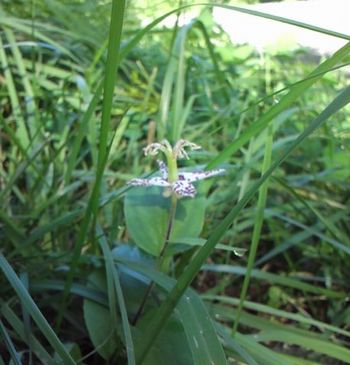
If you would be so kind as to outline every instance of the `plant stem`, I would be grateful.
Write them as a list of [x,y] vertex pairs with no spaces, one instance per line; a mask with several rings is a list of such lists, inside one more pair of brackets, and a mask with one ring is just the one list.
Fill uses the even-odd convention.
[[158,269],[161,269],[161,267],[164,257],[165,252],[169,242],[172,229],[176,213],[177,201],[177,196],[173,193],[171,196],[171,207],[170,205],[168,224],[165,238],[163,246],[158,258]]
[[[173,151],[169,153],[165,153],[167,161],[168,171],[168,179],[169,183],[171,183],[175,182],[178,178],[178,171],[176,157],[174,157],[174,155]],[[173,200],[173,195],[172,198]]]
[[[176,213],[177,202],[177,198],[175,194],[171,194],[171,203],[169,212],[169,216],[167,229],[163,246],[161,251],[157,260],[157,269],[161,270],[164,259],[165,252],[169,242],[172,229]],[[135,326],[138,320],[141,316],[144,310],[147,301],[155,285],[154,281],[151,281],[148,287],[142,300],[139,308],[133,320],[132,320],[131,324]]]

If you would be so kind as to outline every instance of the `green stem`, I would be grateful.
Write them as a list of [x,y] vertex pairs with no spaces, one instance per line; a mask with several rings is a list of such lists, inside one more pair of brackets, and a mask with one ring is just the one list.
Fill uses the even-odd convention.
[[173,193],[171,196],[171,207],[170,205],[168,224],[165,238],[163,246],[158,258],[157,263],[158,269],[161,269],[162,264],[164,259],[164,255],[169,243],[174,221],[175,219],[177,203],[177,196]]
[[[165,153],[167,159],[168,173],[168,182],[171,183],[177,181],[178,177],[178,171],[176,158],[174,156],[172,152],[170,153]],[[172,203],[173,205],[173,200]]]
[[[171,203],[169,212],[169,216],[167,229],[163,246],[161,251],[157,260],[157,267],[160,271],[163,265],[165,252],[170,240],[170,236],[172,231],[173,224],[175,219],[177,203],[177,198],[175,194],[171,194]],[[144,308],[151,293],[155,285],[155,281],[151,281],[148,287],[142,300],[139,308],[132,322],[132,325],[136,325],[137,322],[143,313]]]

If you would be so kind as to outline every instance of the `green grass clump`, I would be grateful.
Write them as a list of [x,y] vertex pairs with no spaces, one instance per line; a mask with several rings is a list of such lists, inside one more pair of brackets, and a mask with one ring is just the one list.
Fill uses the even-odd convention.
[[[294,365],[350,363],[348,289],[350,243],[349,186],[349,111],[350,91],[344,70],[349,62],[350,43],[320,61],[306,61],[308,50],[259,55],[252,47],[231,45],[226,34],[212,21],[210,5],[165,4],[160,16],[140,2],[51,1],[33,1],[28,8],[4,1],[0,8],[0,162],[0,309],[0,364],[203,364]],[[149,178],[155,171],[153,159],[142,155],[142,147],[166,139],[173,145],[182,138],[202,146],[201,150],[190,152],[191,159],[178,161],[182,172],[225,168],[223,176],[196,183],[197,198],[179,198],[172,211],[162,189],[131,187],[125,183],[136,177]],[[228,5],[216,5],[305,28],[349,40],[349,36],[297,22]],[[185,26],[178,26],[181,12],[195,9],[199,15]],[[176,25],[166,29],[159,24],[173,15]]]

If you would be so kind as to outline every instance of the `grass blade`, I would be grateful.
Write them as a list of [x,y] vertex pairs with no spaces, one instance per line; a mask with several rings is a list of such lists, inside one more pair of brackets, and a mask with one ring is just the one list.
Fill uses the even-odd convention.
[[[243,313],[242,318],[242,323],[258,332],[252,336],[244,336],[248,339],[254,338],[254,341],[262,342],[279,341],[296,345],[309,349],[317,353],[323,354],[348,363],[350,358],[350,351],[344,346],[334,343],[328,338],[327,334],[323,335],[317,334],[313,332],[291,326],[286,329],[284,325],[280,323],[275,323],[268,319],[247,313]],[[232,310],[232,308],[222,307],[217,305],[213,305],[213,312],[222,319],[226,319],[233,320],[236,315],[236,310]]]
[[21,149],[25,150],[30,145],[30,141],[28,132],[23,116],[20,106],[19,98],[17,92],[14,81],[6,55],[4,45],[0,36],[0,61],[3,69],[6,82],[6,86],[8,91],[15,120],[17,124],[17,129],[16,136],[18,141],[21,145]]
[[12,360],[15,365],[22,365],[22,363],[14,345],[11,339],[11,338],[1,320],[0,318],[0,334],[3,339],[6,346],[10,354]]
[[66,283],[66,287],[62,299],[58,315],[57,324],[57,329],[60,326],[70,290],[78,263],[82,247],[86,239],[92,217],[96,215],[98,208],[100,189],[102,182],[104,170],[108,156],[108,135],[114,89],[115,86],[120,58],[119,50],[120,46],[124,15],[125,1],[113,0],[112,4],[110,28],[109,41],[105,76],[104,83],[104,91],[102,111],[102,119],[100,131],[99,146],[98,163],[95,180],[90,198],[89,199],[88,206],[80,229],[74,249],[71,264]]
[[[232,332],[233,337],[237,330],[241,313],[245,299],[247,294],[250,281],[251,273],[254,265],[262,228],[268,188],[268,181],[266,181],[260,186],[259,192],[256,215],[255,216],[255,220],[250,248],[249,253],[246,273],[244,279],[242,287],[240,294],[240,301]],[[270,125],[267,133],[264,159],[262,169],[262,175],[267,171],[271,164],[272,152],[273,136],[273,132],[272,125]]]
[[[287,319],[311,326],[314,326],[320,329],[320,331],[330,331],[350,338],[350,332],[332,325],[314,319],[301,314],[287,312],[287,311],[274,308],[267,305],[262,304],[248,301],[245,301],[243,305],[246,309],[273,316]],[[240,301],[239,298],[235,298],[223,296],[215,295],[209,295],[205,294],[201,296],[205,300],[220,302],[231,305],[238,306]]]
[[44,335],[46,339],[51,345],[55,350],[64,362],[65,364],[70,365],[75,365],[75,362],[68,352],[51,327],[37,306],[10,265],[7,261],[5,257],[0,253],[0,267],[5,275],[8,281],[16,292],[22,303],[37,325]]
[[[268,281],[268,282],[277,284],[311,293],[324,295],[330,298],[345,298],[346,294],[345,293],[309,284],[293,278],[292,277],[284,276],[254,269],[251,273],[251,276],[255,278]],[[246,270],[244,267],[227,265],[215,265],[205,265],[201,268],[204,270],[207,270],[224,273],[229,273],[238,275],[242,275],[242,276],[246,274]]]
[[[102,249],[105,260],[106,271],[109,303],[111,312],[115,311],[116,305],[115,296],[115,292],[117,295],[119,308],[122,320],[125,339],[128,362],[129,365],[135,365],[135,354],[133,340],[126,307],[124,297],[117,270],[114,263],[111,251],[108,245],[107,241],[103,232],[100,226],[97,226],[97,235],[99,243]],[[113,314],[111,316],[113,321],[116,322],[116,319]]]
[[41,129],[42,124],[40,122],[39,116],[36,112],[36,108],[34,96],[34,92],[31,84],[25,67],[23,58],[20,51],[18,47],[12,30],[10,29],[5,29],[5,33],[9,43],[14,59],[16,65],[18,69],[18,72],[21,77],[25,93],[25,101],[27,120],[28,129],[30,136],[31,140],[31,144],[42,142],[37,138],[34,139],[34,136],[38,136],[37,132]]
[[346,34],[315,26],[312,25],[283,17],[278,16],[258,11],[246,8],[239,7],[228,5],[218,5],[216,6],[236,11],[254,16],[262,17],[268,19],[280,22],[302,28],[328,35],[347,40],[350,40],[350,36]]
[[[210,365],[213,364],[217,365],[222,364],[226,364],[226,359],[221,345],[217,337],[212,321],[208,315],[206,308],[198,295],[192,290],[187,290],[185,297],[181,298],[176,309],[183,324],[190,348],[192,352],[195,364],[202,365],[206,364]],[[158,285],[169,292],[174,286],[175,280],[164,275],[151,268],[136,262],[126,260],[121,257],[116,257],[116,259],[130,268],[148,277]],[[202,343],[202,346],[196,346]],[[193,338],[197,339],[194,342]],[[139,360],[136,362],[139,364]]]
[[239,345],[235,339],[231,338],[227,332],[227,329],[218,323],[216,323],[216,330],[220,335],[223,339],[225,346],[239,355],[247,364],[248,365],[259,365],[256,361],[243,347]]
[[1,312],[3,316],[6,320],[12,327],[16,333],[21,339],[23,341],[27,344],[27,346],[31,348],[34,353],[39,359],[45,363],[49,364],[53,364],[54,362],[53,358],[50,355],[37,339],[36,339],[31,332],[30,338],[30,343],[26,342],[29,340],[27,337],[25,327],[20,319],[12,310],[7,303],[1,304]]

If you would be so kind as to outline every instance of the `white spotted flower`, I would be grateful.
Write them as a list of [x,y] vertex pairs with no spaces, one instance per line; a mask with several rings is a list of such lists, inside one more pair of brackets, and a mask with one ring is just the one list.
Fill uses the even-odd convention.
[[184,147],[188,147],[192,150],[200,149],[201,147],[195,144],[185,140],[180,140],[172,147],[166,139],[159,143],[153,143],[143,149],[145,154],[154,156],[161,152],[165,154],[167,161],[167,166],[162,160],[157,160],[161,177],[154,177],[147,179],[136,178],[129,181],[127,185],[138,186],[142,186],[146,187],[151,186],[158,186],[165,187],[166,189],[165,195],[170,195],[173,193],[179,197],[194,197],[197,191],[192,183],[193,182],[200,180],[223,173],[225,169],[219,169],[208,171],[178,172],[177,163],[177,159],[182,158],[188,159],[189,157]]

